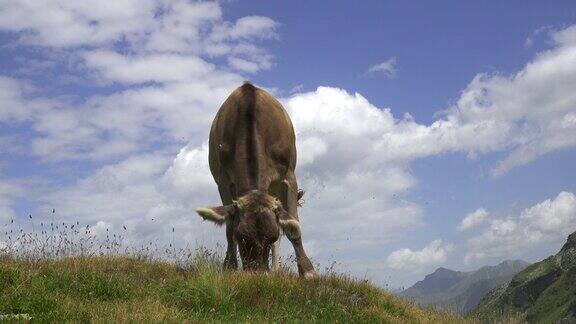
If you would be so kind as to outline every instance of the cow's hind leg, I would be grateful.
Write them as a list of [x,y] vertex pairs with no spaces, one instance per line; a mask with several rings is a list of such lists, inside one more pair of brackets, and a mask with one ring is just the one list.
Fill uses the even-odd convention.
[[229,270],[238,270],[237,249],[237,245],[233,237],[233,229],[232,224],[227,223],[226,226],[227,250],[223,265],[223,268]]

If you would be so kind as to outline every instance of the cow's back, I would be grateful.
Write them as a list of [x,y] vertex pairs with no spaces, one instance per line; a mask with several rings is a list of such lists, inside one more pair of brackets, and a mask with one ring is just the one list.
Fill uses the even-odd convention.
[[266,91],[255,87],[251,83],[246,83],[234,91],[223,104],[217,114],[212,125],[209,142],[210,166],[211,171],[218,185],[229,182],[233,184],[238,195],[251,190],[268,190],[270,183],[284,177],[288,170],[293,171],[296,165],[296,159],[295,136],[292,124],[288,115],[280,103]]

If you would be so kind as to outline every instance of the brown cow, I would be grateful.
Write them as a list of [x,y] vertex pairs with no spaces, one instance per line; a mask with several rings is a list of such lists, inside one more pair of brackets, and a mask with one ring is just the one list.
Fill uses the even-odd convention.
[[281,228],[292,244],[295,251],[299,275],[306,277],[315,277],[316,273],[303,247],[297,208],[301,194],[298,190],[295,174],[296,158],[295,135],[291,121],[287,113],[279,102],[267,92],[246,82],[230,95],[220,108],[212,124],[209,139],[209,165],[219,191],[223,206],[197,209],[197,213],[202,217],[219,225],[226,224],[227,250],[223,267],[230,269],[238,269],[236,250],[238,245],[244,270],[269,270],[268,260],[271,248],[273,257],[273,270],[279,267],[278,254]]

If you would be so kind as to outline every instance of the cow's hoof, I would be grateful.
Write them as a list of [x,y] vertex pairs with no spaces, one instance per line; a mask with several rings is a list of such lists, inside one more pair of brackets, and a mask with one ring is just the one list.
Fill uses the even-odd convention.
[[313,270],[312,270],[305,272],[303,276],[306,279],[313,279],[318,277],[317,273]]

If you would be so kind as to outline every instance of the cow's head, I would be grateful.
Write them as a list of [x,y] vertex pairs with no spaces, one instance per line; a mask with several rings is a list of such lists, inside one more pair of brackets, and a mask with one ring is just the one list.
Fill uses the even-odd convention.
[[224,206],[203,208],[195,210],[203,219],[211,221],[219,225],[227,223],[232,225],[234,238],[238,245],[243,264],[245,269],[268,269],[268,258],[271,246],[279,237],[281,228],[289,237],[300,236],[300,227],[298,221],[290,218],[278,200],[266,193],[253,191],[240,198],[232,204]]

